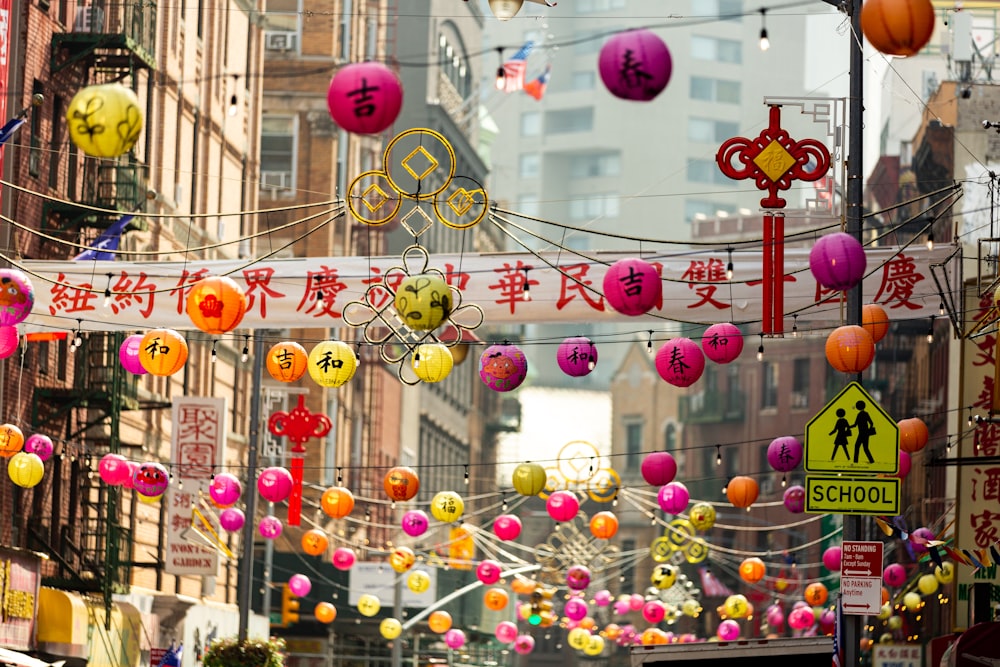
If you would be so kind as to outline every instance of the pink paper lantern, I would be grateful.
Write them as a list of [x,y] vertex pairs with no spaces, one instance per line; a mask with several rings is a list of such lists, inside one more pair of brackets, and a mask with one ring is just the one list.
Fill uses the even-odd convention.
[[823,563],[827,570],[831,572],[838,572],[841,570],[842,558],[842,550],[840,546],[831,546],[824,551],[822,558]]
[[805,512],[805,489],[799,485],[794,485],[787,488],[783,495],[783,501],[784,505],[789,512],[797,514]]
[[593,600],[596,605],[602,607],[608,606],[612,600],[612,595],[610,591],[606,589],[602,589],[594,594]]
[[159,463],[155,462],[146,462],[139,465],[132,475],[132,487],[138,493],[144,496],[151,497],[155,497],[164,493],[169,483],[170,475],[166,467]]
[[498,392],[506,392],[511,391],[519,387],[526,377],[528,368],[527,360],[522,350],[516,345],[506,344],[502,345],[491,345],[483,353],[480,358],[479,373],[482,381],[491,389]]
[[580,565],[573,565],[568,568],[566,574],[566,579],[567,587],[574,591],[580,591],[584,590],[590,585],[592,576],[590,570],[586,566]]
[[516,515],[505,514],[497,517],[493,525],[493,530],[497,537],[504,541],[511,541],[517,539],[521,533],[522,527],[521,521]]
[[121,454],[110,453],[103,456],[100,461],[98,467],[98,471],[101,478],[106,484],[113,486],[123,485],[126,479],[131,479],[131,472],[129,468],[127,459]]
[[273,540],[280,536],[283,530],[283,525],[280,519],[272,515],[262,517],[258,525],[258,531],[263,538]]
[[[910,542],[915,553],[920,554],[926,553],[928,550],[927,542],[931,540],[935,540],[936,536],[933,531],[925,527],[919,527],[912,532],[910,536]],[[27,451],[27,442],[24,449]]]
[[119,349],[119,359],[123,368],[133,375],[143,375],[148,372],[142,364],[140,358],[140,347],[143,339],[143,335],[137,334],[126,337]]
[[244,526],[245,520],[245,515],[243,511],[237,508],[230,507],[223,510],[219,515],[219,522],[221,527],[228,532],[235,532],[240,530]]
[[811,608],[807,606],[801,606],[792,610],[788,617],[788,624],[792,629],[801,631],[812,627],[815,623],[816,619],[815,614]]
[[673,456],[667,452],[654,452],[647,455],[643,460],[640,468],[642,476],[646,483],[655,486],[662,486],[673,481],[677,472],[677,463]]
[[688,387],[700,378],[705,368],[705,358],[699,346],[690,339],[681,337],[669,340],[661,347],[656,356],[655,363],[657,371],[663,380],[674,386],[681,387]]
[[564,491],[556,491],[550,494],[546,502],[546,508],[549,515],[553,520],[560,522],[564,522],[572,520],[577,514],[579,510],[579,500],[574,492],[562,490]]
[[270,502],[278,503],[283,501],[290,495],[293,485],[293,480],[291,474],[287,469],[280,467],[270,467],[262,470],[257,481],[257,487],[261,496]]
[[603,289],[605,298],[610,306],[617,312],[629,316],[637,316],[642,315],[662,303],[662,281],[656,266],[637,258],[624,258],[613,263],[608,269],[603,279]]
[[565,339],[558,347],[556,356],[559,367],[565,374],[574,377],[580,377],[588,375],[595,367],[598,359],[597,348],[590,339],[583,337],[571,337]]
[[588,606],[584,600],[578,597],[572,597],[564,604],[563,614],[572,621],[579,621],[586,617],[588,612]]
[[234,505],[239,499],[242,492],[242,485],[239,479],[233,474],[224,472],[215,475],[212,480],[209,487],[209,494],[213,501],[220,507],[224,508]]
[[327,98],[329,112],[335,123],[346,131],[358,134],[377,134],[387,129],[395,122],[403,104],[403,90],[401,82],[397,74],[381,63],[373,62],[347,64],[336,71],[330,83]]
[[0,269],[0,326],[13,326],[25,320],[32,310],[34,303],[34,296],[32,284],[27,275],[18,269]]
[[671,482],[661,487],[658,493],[657,500],[661,510],[667,513],[676,515],[684,511],[690,500],[690,495],[685,485],[680,482]]
[[642,616],[647,622],[654,625],[663,621],[666,615],[666,609],[662,602],[658,600],[653,600],[646,603],[645,604],[642,609]]
[[767,457],[769,465],[775,470],[781,472],[789,472],[793,470],[801,463],[803,456],[803,445],[796,438],[789,436],[783,436],[774,439],[769,445],[767,451]]
[[495,638],[502,643],[511,643],[516,639],[518,630],[516,624],[510,621],[500,621],[495,628]]
[[516,637],[514,644],[515,651],[519,654],[523,655],[530,654],[534,648],[535,644],[534,638],[531,635],[523,634]]
[[724,641],[734,641],[740,636],[740,627],[738,623],[730,618],[721,622],[717,629],[716,633],[719,640]]
[[660,94],[669,82],[672,71],[672,60],[669,50],[661,38],[648,29],[636,29],[621,32],[611,37],[601,49],[598,64],[600,76],[604,84],[611,93],[621,99],[646,102],[652,100]]
[[311,591],[312,585],[310,580],[306,575],[300,574],[294,574],[289,578],[288,585],[292,594],[298,597],[305,597]]
[[809,261],[811,272],[818,283],[829,290],[846,291],[854,287],[862,280],[866,267],[866,257],[863,245],[854,237],[846,233],[836,232],[824,236],[817,240],[809,254]]
[[427,514],[421,510],[409,510],[403,515],[401,523],[403,529],[406,534],[412,537],[416,537],[421,535],[426,532],[429,526],[429,518]]
[[48,460],[52,455],[54,451],[54,445],[52,441],[48,436],[41,434],[33,434],[27,438],[24,444],[23,451],[29,453],[35,453],[43,462]]
[[128,472],[121,484],[123,488],[132,489],[134,488],[134,477],[140,465],[138,462],[128,461],[127,460],[126,465]]
[[896,475],[899,479],[904,479],[909,474],[911,467],[911,458],[910,454],[901,450],[899,453],[899,462],[898,471]]
[[466,637],[464,632],[460,629],[452,628],[445,632],[444,639],[445,643],[449,648],[457,650],[463,647],[466,642]]
[[892,563],[884,568],[883,573],[883,581],[888,587],[897,588],[903,585],[906,581],[906,572],[904,567],[897,563]]
[[20,339],[18,330],[16,326],[10,325],[8,326],[0,326],[0,359],[4,359],[12,356],[18,347]]
[[352,549],[345,547],[340,547],[335,550],[330,561],[337,569],[345,571],[350,569],[356,561],[356,556]]
[[729,323],[718,323],[708,327],[702,337],[702,348],[705,356],[716,363],[723,364],[729,363],[738,358],[744,348],[744,339],[741,331],[736,325]]
[[615,614],[620,615],[625,615],[631,611],[628,599],[621,599],[615,601],[613,605],[613,610]]
[[493,560],[483,560],[476,568],[477,578],[484,584],[491,585],[500,580],[502,571],[501,564]]
[[637,611],[641,610],[645,602],[643,595],[638,593],[633,593],[635,594],[630,595],[628,599],[630,609],[633,611]]
[[783,626],[785,621],[784,613],[781,607],[777,604],[773,604],[767,608],[765,615],[768,625],[776,631],[780,632],[780,630]]

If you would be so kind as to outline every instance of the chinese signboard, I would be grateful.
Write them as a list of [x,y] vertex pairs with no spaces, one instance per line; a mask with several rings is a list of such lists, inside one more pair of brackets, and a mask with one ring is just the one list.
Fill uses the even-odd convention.
[[883,543],[874,541],[868,542],[846,541],[842,544],[841,557],[841,591],[843,613],[853,615],[877,615],[881,609],[882,601],[881,597],[883,566]]
[[34,648],[34,632],[36,612],[36,604],[39,582],[39,561],[37,557],[19,553],[0,550],[0,646],[22,650],[30,650]]
[[876,644],[873,647],[873,667],[923,667],[923,646],[918,644],[908,645]]
[[[219,528],[210,512],[194,511],[201,506],[200,495],[207,494],[213,473],[222,469],[226,430],[226,400],[221,398],[181,397],[173,400],[172,415],[172,460],[175,475],[183,485],[171,486],[168,492],[167,523],[166,572],[176,575],[214,576],[218,568],[218,552],[208,544],[203,535],[217,533]],[[192,523],[197,516],[197,524]]]

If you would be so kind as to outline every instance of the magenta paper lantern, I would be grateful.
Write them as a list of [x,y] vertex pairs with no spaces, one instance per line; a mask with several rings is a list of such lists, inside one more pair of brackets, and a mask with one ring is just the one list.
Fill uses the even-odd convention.
[[41,434],[33,434],[25,441],[23,449],[24,452],[36,454],[43,462],[48,460],[52,455],[54,451],[54,445],[52,441],[48,436]]
[[154,497],[163,494],[167,488],[170,479],[170,475],[166,467],[159,463],[155,462],[146,462],[139,465],[132,475],[132,487],[137,493],[149,497]]
[[445,632],[444,637],[445,644],[450,648],[456,650],[462,648],[466,642],[466,637],[464,632],[460,629],[452,628]]
[[517,516],[509,514],[505,514],[497,517],[493,525],[493,530],[497,537],[504,541],[509,541],[517,539],[521,533],[522,527],[521,521]]
[[783,501],[784,505],[789,512],[797,514],[805,511],[805,488],[799,485],[794,485],[787,488],[783,495]]
[[239,499],[242,493],[242,485],[239,479],[233,474],[224,472],[214,475],[209,488],[209,494],[213,501],[219,506],[224,508],[234,505]]
[[523,634],[516,637],[514,644],[515,651],[519,654],[523,655],[530,654],[534,648],[535,644],[534,638],[531,635]]
[[501,564],[493,560],[483,560],[476,568],[477,578],[484,584],[491,585],[500,580],[502,571]]
[[119,359],[123,368],[133,375],[143,375],[148,372],[142,364],[140,358],[140,347],[143,339],[143,335],[137,334],[126,337],[119,349]]
[[387,129],[395,122],[403,104],[403,90],[401,82],[397,74],[381,63],[373,62],[352,63],[338,69],[331,81],[328,91],[327,99],[329,112],[335,123],[346,131],[358,134],[377,134]]
[[[922,554],[928,551],[927,543],[928,541],[937,539],[933,531],[925,527],[919,527],[912,532],[910,536],[910,542],[915,553]],[[24,449],[27,451],[27,442]]]
[[310,579],[306,575],[300,574],[294,574],[289,578],[288,585],[292,594],[298,597],[304,597],[308,595],[311,590],[312,586]]
[[127,460],[126,465],[128,472],[121,484],[123,488],[132,489],[134,488],[134,477],[139,468],[140,464],[138,462],[128,461]]
[[677,471],[677,463],[673,456],[667,452],[653,452],[645,457],[642,461],[640,470],[643,478],[647,484],[654,486],[662,486],[672,482],[676,475]]
[[690,500],[689,492],[684,484],[680,482],[670,482],[660,488],[657,496],[657,500],[661,510],[667,513],[675,515],[683,512],[686,508]]
[[572,621],[579,621],[586,617],[588,610],[588,606],[584,600],[578,597],[572,597],[564,604],[563,614]]
[[662,302],[662,281],[656,267],[646,261],[636,258],[624,258],[613,263],[608,269],[603,279],[603,289],[605,298],[610,306],[617,312],[629,316],[643,315]]
[[20,339],[18,330],[16,326],[11,325],[9,326],[0,326],[0,359],[4,359],[12,356],[18,347]]
[[595,604],[601,607],[607,606],[611,603],[612,599],[612,595],[610,591],[606,589],[602,589],[594,594],[593,600]]
[[34,296],[32,284],[27,275],[20,270],[12,269],[0,269],[0,326],[13,326],[25,320],[32,310],[34,303]]
[[421,510],[409,510],[403,516],[401,521],[404,532],[411,537],[416,537],[421,535],[426,532],[429,526],[429,518],[427,514]]
[[511,643],[517,638],[517,625],[510,621],[500,621],[495,628],[495,637],[502,643]]
[[642,611],[643,618],[649,623],[654,625],[660,623],[665,617],[666,613],[666,609],[662,602],[658,600],[653,600],[644,604]]
[[511,391],[519,387],[526,377],[528,368],[527,360],[522,350],[518,346],[509,344],[489,346],[480,357],[479,373],[482,380],[490,389],[499,392]]
[[574,492],[562,490],[564,491],[556,491],[550,494],[546,502],[546,508],[549,515],[553,520],[560,522],[564,522],[572,520],[577,514],[579,510],[579,500]]
[[700,378],[705,368],[705,358],[699,346],[690,339],[681,337],[672,339],[664,343],[656,355],[655,362],[657,371],[663,380],[674,386],[681,387],[688,387]]
[[566,374],[572,377],[580,377],[588,375],[596,366],[598,358],[597,349],[591,340],[585,337],[571,337],[565,339],[559,346],[557,350],[557,362],[561,370]]
[[735,620],[728,619],[721,622],[717,629],[717,638],[723,641],[734,641],[740,636],[740,626]]
[[280,536],[283,530],[283,525],[281,521],[277,516],[269,515],[261,518],[258,527],[259,534],[266,539],[273,540]]
[[244,526],[245,520],[245,515],[243,511],[237,508],[230,507],[223,510],[219,515],[219,522],[221,527],[228,532],[235,532],[240,530]]
[[821,557],[825,568],[831,572],[838,572],[841,570],[842,558],[842,551],[840,546],[831,546],[826,549]]
[[337,569],[345,571],[350,569],[356,561],[356,556],[353,550],[346,547],[340,547],[335,550],[330,561]]
[[131,479],[131,472],[128,465],[128,460],[123,456],[119,454],[110,453],[103,456],[99,462],[98,471],[101,478],[106,484],[113,486],[122,485],[126,479]]
[[783,436],[774,439],[769,445],[767,451],[767,457],[769,465],[775,470],[781,472],[788,472],[793,470],[801,463],[803,455],[803,445],[796,438],[789,436]]
[[779,633],[785,621],[784,613],[781,607],[777,604],[773,604],[768,607],[765,614],[768,625],[775,629]]
[[836,232],[824,236],[817,240],[809,254],[809,261],[811,272],[819,284],[828,289],[838,291],[846,291],[854,287],[862,280],[866,267],[866,257],[863,245],[854,237],[846,233]]
[[883,580],[886,585],[892,588],[897,588],[903,585],[906,581],[906,572],[904,567],[897,563],[892,563],[884,568],[883,575]]
[[904,479],[909,474],[911,467],[911,457],[909,453],[900,450],[899,455],[899,460],[898,471],[896,475],[899,479]]
[[662,92],[669,82],[672,71],[672,60],[669,50],[661,38],[648,29],[635,29],[621,32],[611,37],[601,49],[598,63],[600,76],[604,84],[613,95],[622,99],[642,102],[651,101]]
[[283,501],[290,495],[293,485],[293,481],[291,473],[287,469],[280,467],[270,467],[262,470],[257,482],[257,487],[261,496],[270,502],[278,503]]
[[742,333],[736,325],[729,323],[718,323],[708,327],[702,337],[702,348],[705,356],[716,363],[723,364],[729,363],[737,359],[743,350],[744,342]]
[[566,574],[566,579],[567,587],[574,591],[580,591],[584,590],[590,585],[592,577],[591,572],[585,565],[573,565],[568,568]]
[[813,626],[816,620],[815,614],[811,608],[807,606],[802,606],[792,610],[788,616],[788,625],[795,630],[804,630]]

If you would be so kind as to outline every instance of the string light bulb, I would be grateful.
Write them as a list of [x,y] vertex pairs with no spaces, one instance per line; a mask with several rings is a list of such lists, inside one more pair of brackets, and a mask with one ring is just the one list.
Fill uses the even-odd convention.
[[82,320],[77,319],[78,325],[76,330],[74,338],[72,342],[72,348],[78,348],[82,346],[83,342],[81,331],[82,324]]
[[721,465],[722,463],[721,449],[721,445],[716,445],[717,450],[717,454],[716,459],[715,461],[717,466]]
[[249,359],[249,340],[250,336],[245,334],[244,346],[242,352],[241,359],[242,363],[246,363]]
[[503,63],[503,49],[498,47],[497,51],[500,62],[497,70],[496,77],[495,86],[497,90],[502,91],[506,88],[506,72]]
[[943,300],[942,300],[939,305],[939,309],[938,313],[940,317],[945,315],[945,304]]
[[973,425],[973,415],[971,405],[968,409],[968,414],[967,423],[968,427],[972,427]]
[[525,281],[523,289],[523,301],[531,301],[530,288],[530,282],[529,275],[530,267],[524,267]]
[[929,327],[926,338],[928,344],[934,343],[934,327],[935,315],[930,315],[930,322]]
[[415,368],[419,368],[420,364],[420,356],[419,352],[414,353],[413,367]]
[[230,99],[230,103],[227,112],[229,117],[235,117],[238,112],[238,99],[236,93],[236,89],[238,85],[239,77],[238,75],[233,75],[234,87],[234,91]]
[[731,281],[733,279],[734,271],[734,266],[732,258],[733,248],[727,248],[728,256],[728,260],[726,272],[727,281]]
[[797,314],[793,314],[793,323],[791,333],[792,338],[798,338],[799,332],[797,326]]
[[762,7],[760,10],[762,26],[761,28],[759,46],[761,51],[766,51],[770,48],[770,43],[765,23],[766,9]]
[[760,343],[758,348],[756,357],[758,361],[762,361],[764,356],[763,335],[761,332],[760,337]]
[[464,475],[464,483],[467,487],[468,486],[470,482],[469,470],[469,466],[465,464]]
[[654,332],[651,330],[648,331],[647,347],[647,351],[650,355],[653,354],[653,343],[652,338]]
[[111,287],[112,273],[107,273],[108,282],[106,288],[104,292],[104,300],[103,304],[104,308],[110,307],[112,294]]
[[217,361],[218,356],[217,353],[217,340],[213,340],[213,344],[212,345],[210,362],[214,365]]
[[496,18],[501,21],[507,21],[511,19],[518,13],[522,6],[524,0],[490,0],[488,2],[490,9]]
[[926,245],[928,251],[932,251],[934,247],[933,231],[929,231],[927,236]]

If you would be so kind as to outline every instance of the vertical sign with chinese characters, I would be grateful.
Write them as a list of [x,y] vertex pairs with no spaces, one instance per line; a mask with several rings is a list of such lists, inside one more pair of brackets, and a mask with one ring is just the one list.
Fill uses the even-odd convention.
[[[226,431],[226,400],[222,398],[181,397],[174,400],[172,411],[172,462],[175,475],[183,485],[172,485],[169,491],[167,518],[166,572],[176,575],[214,576],[218,568],[218,552],[203,542],[192,528],[192,509],[198,502],[200,493],[207,494],[213,473],[222,468]],[[213,521],[211,516],[205,515],[206,520]]]
[[[0,124],[7,122],[8,88],[7,84],[8,80],[10,48],[11,12],[12,0],[0,0]],[[0,175],[3,175],[3,148],[0,144]]]

